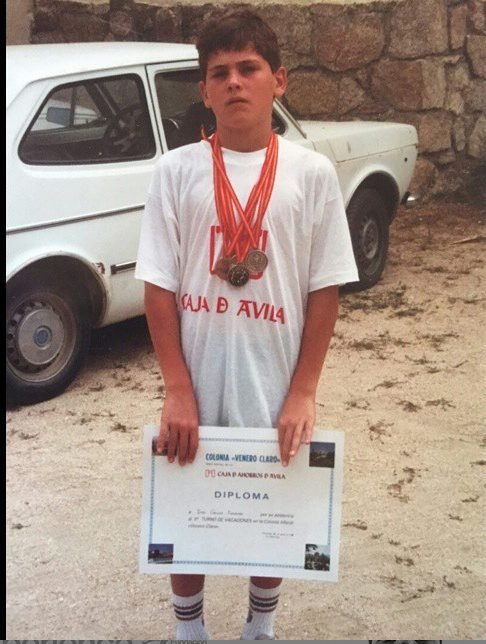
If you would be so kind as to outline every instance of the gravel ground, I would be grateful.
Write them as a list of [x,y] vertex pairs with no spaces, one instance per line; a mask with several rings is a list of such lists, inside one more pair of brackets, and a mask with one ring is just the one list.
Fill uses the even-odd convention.
[[[414,211],[401,210],[391,230],[390,256],[383,279],[371,291],[343,296],[340,318],[317,396],[318,426],[346,432],[340,579],[335,585],[290,580],[284,583],[277,621],[278,638],[319,640],[382,637],[388,633],[414,638],[482,639],[486,636],[484,538],[485,397],[484,358],[485,336],[485,213],[475,206],[449,202],[418,206]],[[95,332],[88,364],[74,384],[60,397],[34,406],[7,409],[7,638],[165,639],[174,636],[167,576],[140,576],[137,569],[141,492],[141,426],[158,421],[163,387],[143,318]],[[206,622],[214,639],[238,639],[247,607],[247,579],[236,577],[211,577],[207,579]]]

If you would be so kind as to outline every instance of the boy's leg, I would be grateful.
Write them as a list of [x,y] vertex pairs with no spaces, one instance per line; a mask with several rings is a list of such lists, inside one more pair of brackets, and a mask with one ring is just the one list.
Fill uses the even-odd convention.
[[172,598],[177,624],[176,629],[176,640],[208,640],[209,636],[204,624],[203,612],[204,584],[205,575],[188,575],[172,574],[171,581],[173,595]]
[[242,633],[241,639],[245,640],[266,639],[275,639],[274,624],[280,589],[282,578],[255,577],[251,577],[249,591],[249,610],[247,620]]

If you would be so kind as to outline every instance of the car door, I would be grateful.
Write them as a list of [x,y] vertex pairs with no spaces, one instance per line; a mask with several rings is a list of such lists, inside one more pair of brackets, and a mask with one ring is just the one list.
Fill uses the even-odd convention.
[[148,81],[143,65],[121,68],[38,81],[43,87],[38,104],[24,107],[30,110],[30,124],[19,133],[12,146],[17,149],[9,168],[11,174],[9,198],[12,204],[20,205],[8,230],[9,256],[24,264],[58,253],[80,258],[86,263],[99,266],[106,292],[106,307],[99,324],[107,324],[143,313],[143,287],[133,278],[138,242],[141,216],[154,163],[162,151],[156,128],[152,101],[148,97]]

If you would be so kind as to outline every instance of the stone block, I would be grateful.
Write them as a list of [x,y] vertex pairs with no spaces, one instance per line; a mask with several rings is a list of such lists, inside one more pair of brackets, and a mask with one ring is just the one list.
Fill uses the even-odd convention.
[[304,6],[300,6],[280,4],[263,4],[259,9],[259,15],[271,25],[277,36],[279,44],[281,49],[298,54],[308,55],[311,53],[312,37],[312,22],[310,19],[310,14]]
[[113,11],[110,16],[110,30],[116,39],[126,39],[134,36],[134,19],[130,13],[123,11]]
[[447,94],[445,106],[446,109],[454,114],[459,115],[464,113],[465,103],[464,99],[461,93],[453,90],[449,90]]
[[439,175],[439,173],[436,167],[430,160],[423,158],[418,158],[414,170],[413,176],[409,188],[410,192],[422,200],[426,199],[430,190],[435,183]]
[[182,33],[182,16],[179,8],[171,8],[167,7],[158,10],[155,16],[154,34],[157,41],[164,42],[181,42],[183,38]]
[[196,5],[183,5],[177,8],[181,10],[182,31],[183,41],[193,43],[196,41],[197,35],[203,22],[209,15],[213,15],[215,11],[215,6],[208,4],[200,6]]
[[468,65],[465,63],[461,63],[447,68],[447,93],[445,105],[445,108],[454,114],[459,115],[463,113],[465,108],[464,96],[464,91],[468,86],[470,81],[470,77]]
[[446,93],[446,83],[444,66],[440,61],[430,60],[404,61],[384,61],[379,62],[374,68],[372,78],[372,87],[375,95],[385,98],[393,107],[403,110],[418,110],[443,107]]
[[446,78],[444,66],[440,60],[429,59],[421,61],[422,73],[423,101],[422,105],[424,109],[433,108],[441,108],[444,104],[446,93]]
[[468,9],[467,4],[463,4],[455,6],[450,9],[449,20],[449,33],[450,45],[452,49],[457,49],[463,47],[466,34]]
[[472,26],[475,30],[486,34],[486,4],[485,0],[469,0],[470,17],[470,21]]
[[134,0],[110,0],[111,11],[122,11],[131,12],[134,6]]
[[486,115],[481,115],[477,120],[469,139],[467,151],[469,156],[481,160],[486,160]]
[[47,32],[40,32],[33,35],[31,39],[31,43],[35,45],[36,44],[66,43],[66,39],[64,35],[61,31],[49,31]]
[[447,69],[447,76],[448,88],[458,91],[463,91],[469,86],[471,79],[467,63],[460,63]]
[[353,14],[346,12],[338,15],[331,21],[327,16],[319,15],[316,19],[314,27],[314,46],[318,64],[333,71],[343,71],[362,67],[379,58],[383,51],[385,43],[385,34],[382,14]]
[[449,165],[455,162],[456,158],[456,156],[455,152],[451,149],[441,153],[437,156],[436,160],[439,165],[444,166]]
[[458,118],[454,123],[452,128],[452,132],[453,140],[456,151],[460,152],[464,150],[466,146],[466,133],[464,120],[462,118]]
[[339,92],[338,81],[331,77],[318,72],[295,72],[289,76],[289,84],[286,96],[291,110],[297,117],[304,118],[332,114],[336,112],[338,104]]
[[[55,3],[56,10],[61,13],[67,12],[68,13],[82,13],[86,14],[91,12],[91,3],[69,0],[57,0]],[[42,5],[52,6],[53,4],[52,0],[48,0],[42,3]],[[37,0],[36,5],[40,4]]]
[[58,14],[53,7],[40,7],[34,12],[33,27],[33,33],[53,31],[59,28]]
[[134,18],[136,31],[140,34],[140,39],[143,41],[151,40],[155,39],[155,35],[154,31],[155,25],[156,8],[137,5],[135,9]]
[[441,113],[430,112],[423,115],[419,120],[418,130],[419,148],[419,152],[439,152],[450,149],[452,143],[451,134],[452,124],[450,115]]
[[408,0],[398,4],[392,13],[391,22],[391,37],[389,49],[390,55],[399,58],[415,58],[425,55],[444,52],[448,47],[448,21],[447,10],[444,0]]
[[316,68],[315,59],[310,55],[298,54],[289,50],[281,49],[281,57],[282,65],[286,68],[289,73],[292,71],[302,67],[311,68]]
[[67,42],[86,42],[103,41],[108,33],[108,25],[106,21],[96,16],[89,14],[64,12],[60,15],[59,20],[61,28]]
[[486,80],[479,80],[479,79],[471,82],[465,93],[467,109],[471,111],[482,111],[486,113]]
[[106,2],[92,5],[91,12],[92,10],[93,15],[97,16],[101,16],[105,18],[109,17],[110,9],[110,5],[108,1]]
[[478,35],[470,35],[467,39],[467,50],[468,56],[471,62],[474,73],[482,78],[486,78],[486,36]]
[[430,193],[430,197],[432,198],[445,195],[451,195],[458,192],[463,186],[464,178],[461,173],[459,173],[455,167],[451,166],[442,170],[439,174],[439,176],[431,188]]
[[351,78],[344,77],[341,81],[339,85],[338,114],[343,114],[347,113],[359,107],[365,102],[366,94],[357,82]]

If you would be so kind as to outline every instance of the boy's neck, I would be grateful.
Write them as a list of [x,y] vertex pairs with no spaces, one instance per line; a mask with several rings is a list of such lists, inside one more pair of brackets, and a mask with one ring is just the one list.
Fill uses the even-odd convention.
[[218,128],[217,131],[221,147],[238,152],[252,152],[264,149],[268,146],[272,132],[271,128],[266,127],[259,131],[253,130],[250,132],[243,132],[239,129]]

